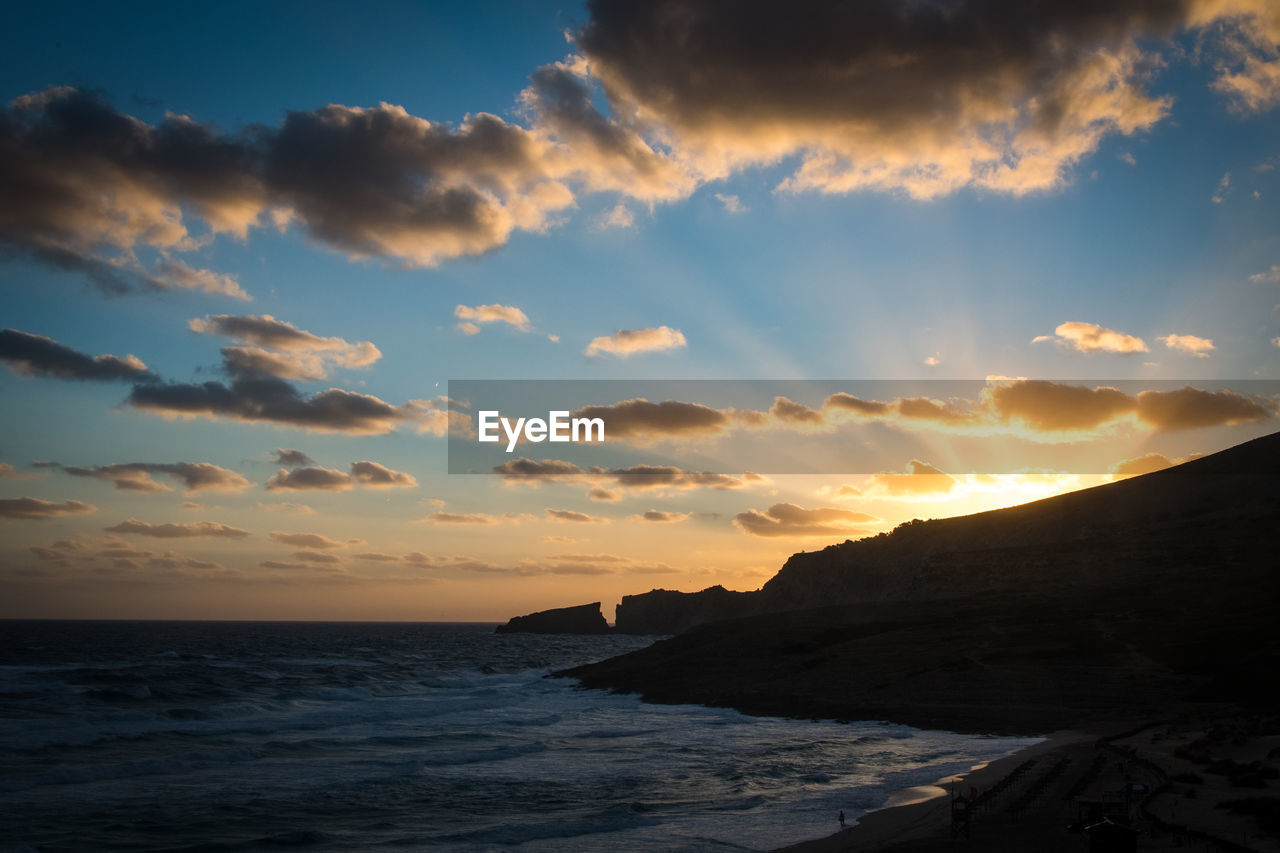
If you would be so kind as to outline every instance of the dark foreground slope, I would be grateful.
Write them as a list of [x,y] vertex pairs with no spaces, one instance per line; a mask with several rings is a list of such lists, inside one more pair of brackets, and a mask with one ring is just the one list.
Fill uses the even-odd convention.
[[[895,721],[965,731],[1030,732],[1072,726],[1094,719],[1159,714],[1187,702],[1276,704],[1280,664],[1280,436],[1270,436],[1167,471],[1005,510],[909,525],[892,534],[797,556],[758,594],[759,615],[707,624],[638,652],[567,672],[586,686],[638,692],[651,701],[712,703],[755,713]],[[813,609],[814,601],[845,603]]]

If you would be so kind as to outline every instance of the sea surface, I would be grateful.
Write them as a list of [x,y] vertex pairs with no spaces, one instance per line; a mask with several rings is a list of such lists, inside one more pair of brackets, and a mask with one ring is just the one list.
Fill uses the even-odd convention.
[[932,782],[1035,742],[924,731],[900,725],[758,718],[723,709],[645,704],[634,697],[582,690],[548,672],[643,647],[655,638],[494,634],[492,625],[409,623],[71,622],[0,622],[0,850],[303,850],[474,851],[763,850],[835,832],[840,809],[850,819],[884,804],[893,790]]

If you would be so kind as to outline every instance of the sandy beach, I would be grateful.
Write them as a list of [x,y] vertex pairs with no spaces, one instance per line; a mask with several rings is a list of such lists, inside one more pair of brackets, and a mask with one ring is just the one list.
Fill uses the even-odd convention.
[[[778,853],[867,853],[918,853],[959,848],[988,851],[1076,851],[1089,849],[1083,826],[1078,810],[1082,802],[1109,803],[1138,832],[1137,850],[1280,851],[1280,839],[1274,831],[1277,799],[1258,789],[1276,785],[1271,775],[1280,740],[1274,719],[1231,714],[1145,725],[1123,724],[1049,734],[1044,741],[936,785],[897,792],[887,804],[833,835],[788,846]],[[952,823],[952,797],[969,799],[974,792],[980,800],[971,810],[967,833]]]

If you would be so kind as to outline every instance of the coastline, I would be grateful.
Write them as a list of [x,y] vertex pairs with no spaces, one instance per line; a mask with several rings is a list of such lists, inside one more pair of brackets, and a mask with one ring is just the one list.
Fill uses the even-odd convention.
[[778,849],[772,853],[860,853],[890,849],[905,843],[936,839],[950,843],[950,811],[948,787],[953,781],[959,791],[971,786],[981,791],[993,785],[1026,760],[1060,756],[1077,751],[1091,751],[1100,731],[1062,730],[1046,735],[1043,740],[995,760],[976,765],[967,772],[944,778],[929,786],[916,786],[891,792],[884,805],[861,816],[851,825],[828,836],[800,842]]

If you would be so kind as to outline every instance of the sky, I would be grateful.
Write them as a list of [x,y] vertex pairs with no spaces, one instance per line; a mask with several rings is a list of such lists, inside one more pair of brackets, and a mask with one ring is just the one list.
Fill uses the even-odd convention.
[[[574,5],[542,3],[42,3],[7,11],[0,47],[0,618],[155,618],[497,621],[539,609],[602,600],[607,618],[621,596],[656,589],[759,588],[792,553],[892,530],[899,522],[999,508],[1156,469],[1276,431],[1280,391],[1280,7],[1266,0],[1033,4],[1011,0],[750,5],[665,0]],[[559,409],[603,418],[605,447],[526,442],[473,455],[482,390],[496,388],[529,418]]]

